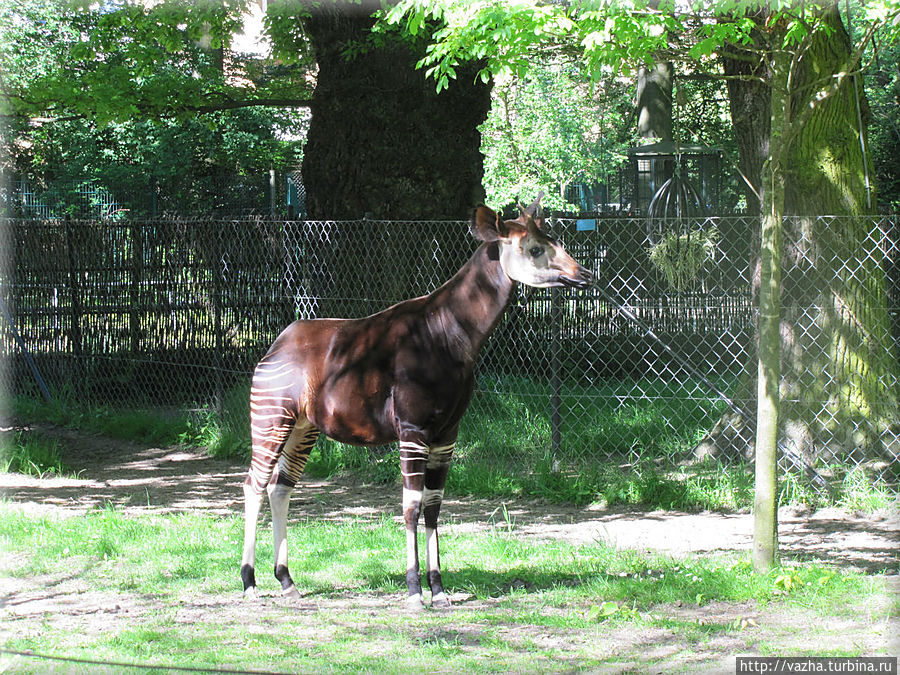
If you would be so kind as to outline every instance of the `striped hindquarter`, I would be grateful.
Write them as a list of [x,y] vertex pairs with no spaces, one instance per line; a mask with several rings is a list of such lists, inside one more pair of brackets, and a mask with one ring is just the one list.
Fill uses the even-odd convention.
[[[303,380],[301,369],[274,349],[258,365],[254,375],[250,398],[250,416],[252,447],[251,465],[244,485],[245,509],[245,527],[241,574],[246,596],[256,595],[254,564],[257,523],[264,492],[268,493],[272,514],[276,577],[281,582],[283,595],[300,596],[287,569],[287,518],[290,495],[304,469],[311,450],[321,431],[302,414],[296,392]],[[409,607],[423,606],[417,539],[418,520],[424,515],[426,546],[426,579],[432,595],[432,607],[444,607],[449,605],[441,580],[437,525],[447,476],[455,443],[431,445],[412,439],[401,439],[399,451],[403,486],[403,508],[407,544],[406,557]]]

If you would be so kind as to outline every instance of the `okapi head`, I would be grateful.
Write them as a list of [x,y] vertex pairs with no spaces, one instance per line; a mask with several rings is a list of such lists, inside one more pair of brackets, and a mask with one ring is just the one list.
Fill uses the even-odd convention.
[[479,240],[497,244],[497,257],[503,270],[510,279],[537,288],[563,287],[585,288],[594,282],[593,274],[573,259],[566,251],[561,244],[545,232],[539,197],[526,208],[519,206],[520,218],[505,221],[487,206],[481,205],[474,212],[471,225],[472,234]]

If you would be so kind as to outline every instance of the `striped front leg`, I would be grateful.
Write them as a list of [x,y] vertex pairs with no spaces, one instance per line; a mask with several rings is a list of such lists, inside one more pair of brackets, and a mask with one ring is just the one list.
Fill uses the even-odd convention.
[[449,601],[444,593],[441,579],[437,524],[447,475],[454,444],[431,447],[415,441],[400,440],[400,459],[403,482],[403,512],[406,531],[406,555],[407,569],[406,576],[408,591],[407,605],[413,608],[422,608],[423,602],[418,551],[417,530],[419,517],[424,505],[426,532],[426,576],[432,595],[432,605],[438,607],[449,606]]
[[432,594],[432,607],[440,608],[449,607],[450,602],[444,591],[441,578],[437,523],[441,507],[446,481],[455,444],[450,444],[431,448],[426,463],[423,499],[426,540],[426,575],[428,584]]

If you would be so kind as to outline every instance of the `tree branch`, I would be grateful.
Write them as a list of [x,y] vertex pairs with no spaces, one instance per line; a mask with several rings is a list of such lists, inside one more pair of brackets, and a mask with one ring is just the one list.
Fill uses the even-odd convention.
[[[205,104],[187,104],[180,106],[170,106],[166,108],[155,108],[151,106],[138,106],[139,112],[138,118],[150,118],[169,119],[185,113],[206,114],[222,111],[258,107],[289,108],[310,108],[312,102],[308,99],[286,98],[259,98],[261,99],[226,100]],[[28,123],[43,124],[71,121],[82,119],[88,119],[92,116],[87,113],[74,114],[54,117],[43,115],[27,115]],[[0,118],[5,120],[22,119],[25,114],[0,114]]]
[[190,106],[185,106],[184,110],[201,114],[226,110],[230,110],[253,107],[303,108],[311,108],[311,99],[281,98],[264,98],[260,99],[231,100],[203,105]]

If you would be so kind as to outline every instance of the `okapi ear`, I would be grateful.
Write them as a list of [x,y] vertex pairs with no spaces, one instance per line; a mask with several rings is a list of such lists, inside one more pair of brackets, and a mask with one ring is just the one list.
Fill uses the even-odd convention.
[[542,209],[540,205],[540,201],[544,195],[544,191],[539,191],[537,198],[525,209],[525,213],[533,218],[538,219],[542,219]]
[[544,226],[543,210],[540,205],[540,201],[544,193],[540,191],[537,198],[528,207],[524,207],[521,203],[517,203],[520,215],[517,221],[528,229],[535,227],[539,230],[543,230]]
[[470,232],[475,238],[485,242],[496,241],[506,237],[506,229],[500,216],[490,208],[484,205],[479,205],[473,213],[470,225]]
[[539,193],[535,200],[524,210],[524,213],[531,218],[538,229],[543,230],[544,226],[543,209],[539,203],[544,195],[544,191],[539,191]]

